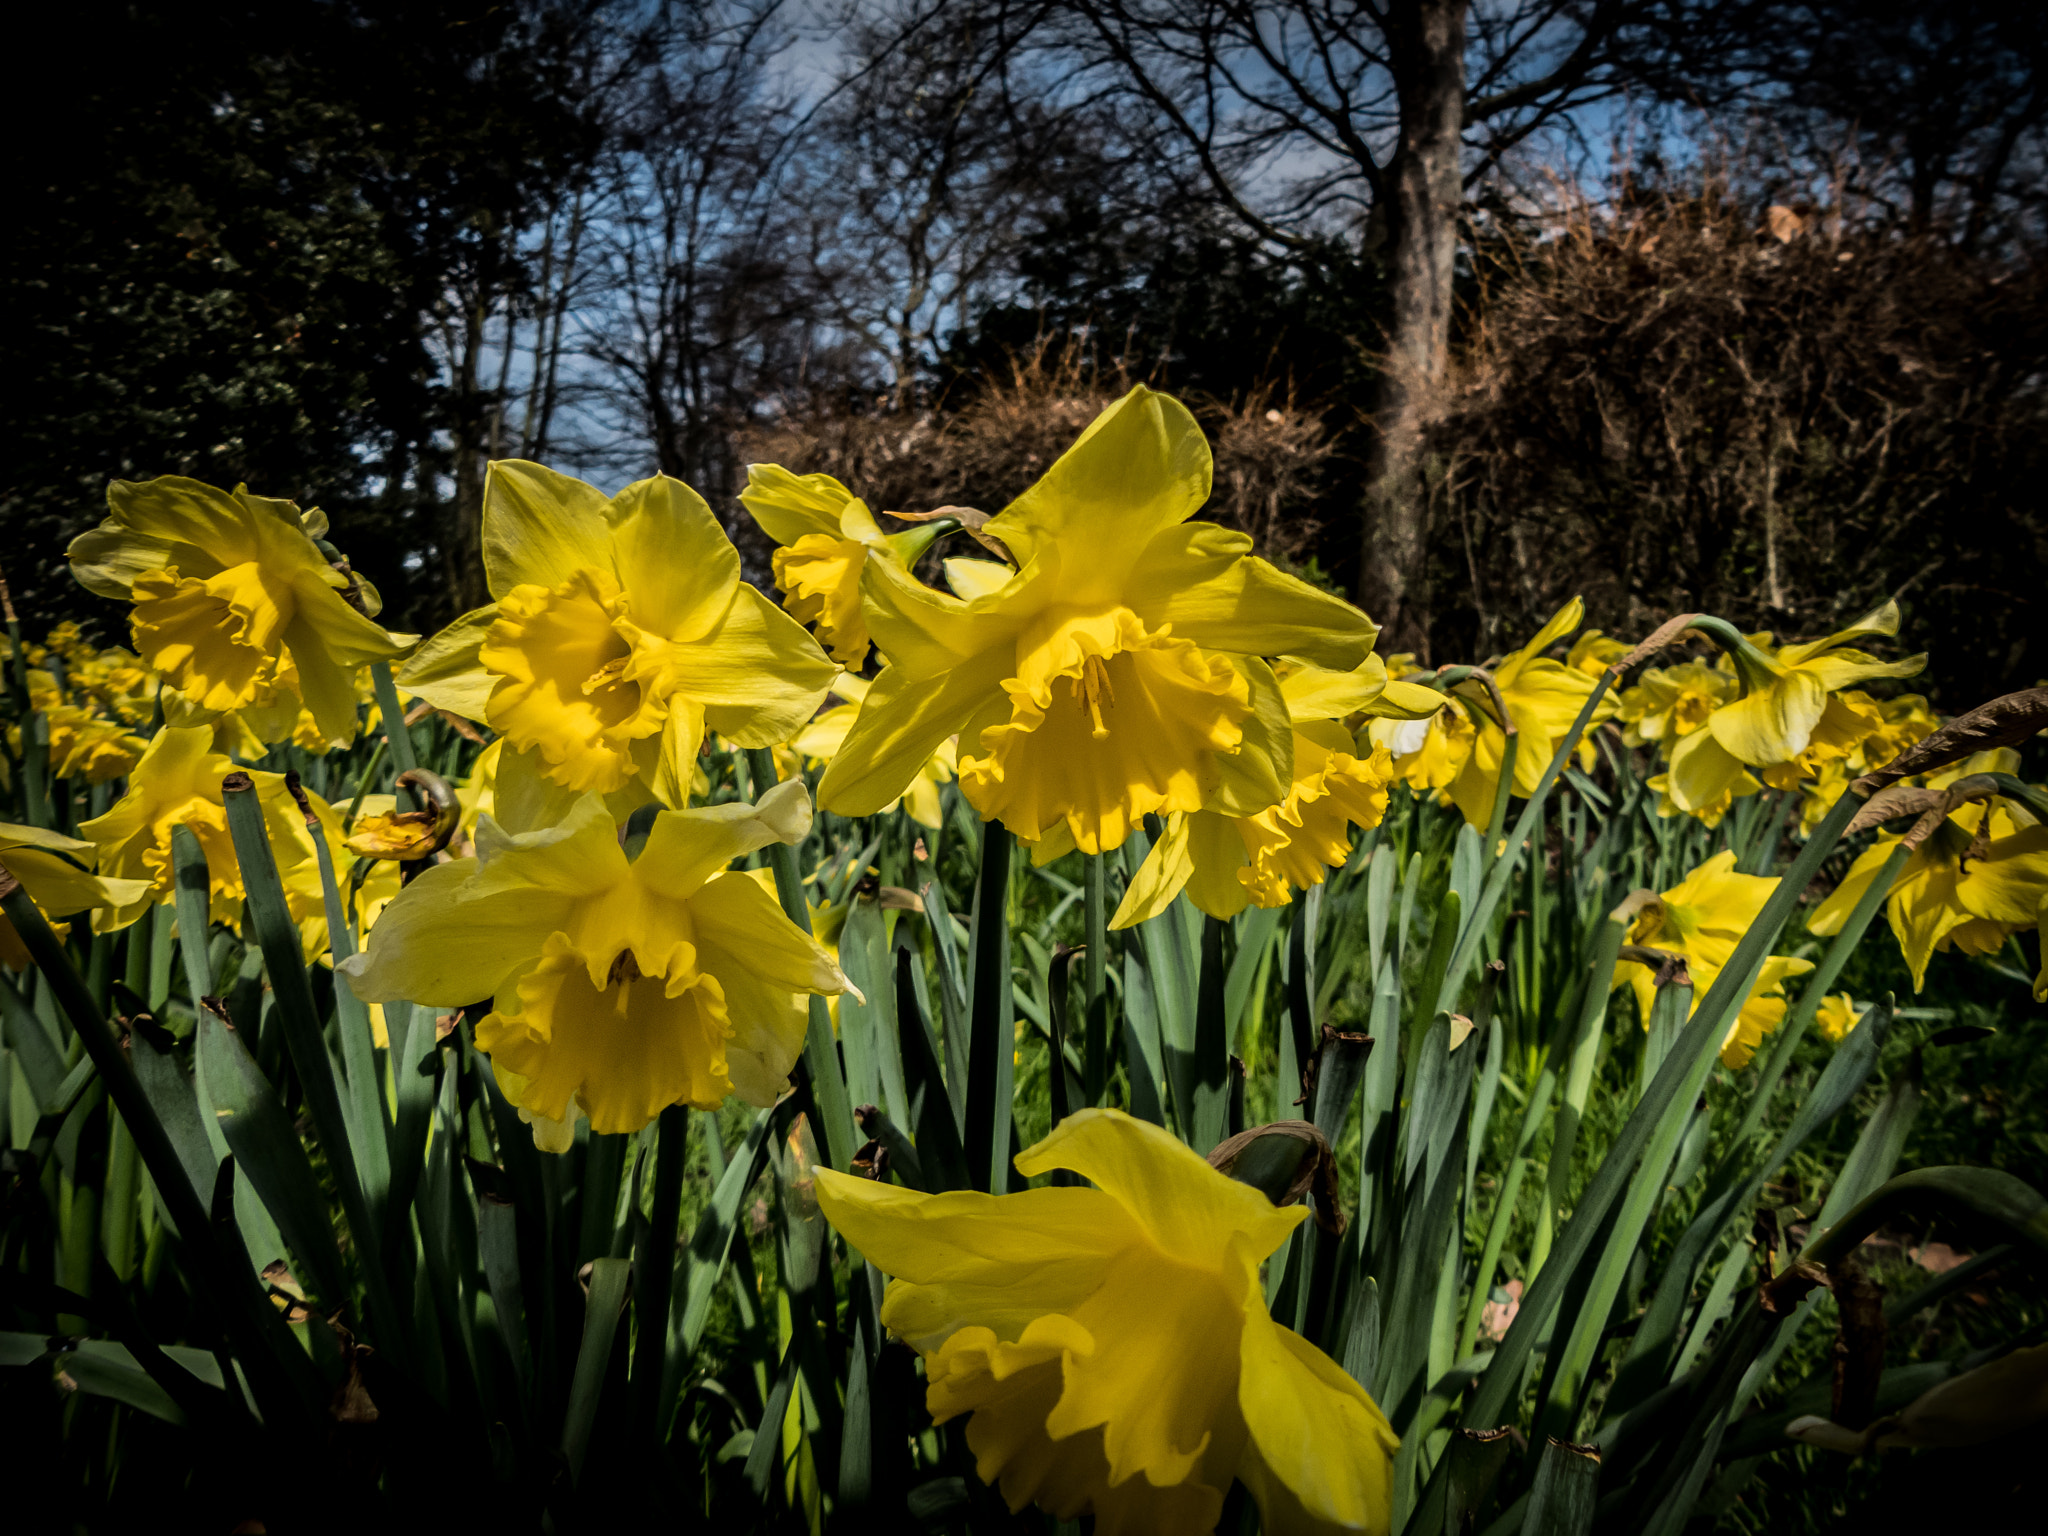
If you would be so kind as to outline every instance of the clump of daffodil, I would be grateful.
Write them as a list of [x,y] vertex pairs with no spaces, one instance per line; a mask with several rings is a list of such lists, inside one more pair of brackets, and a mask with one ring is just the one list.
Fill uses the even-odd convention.
[[[36,827],[0,823],[0,865],[12,874],[45,917],[55,919],[90,909],[116,908],[148,900],[151,888],[147,882],[97,876],[91,869],[97,851],[94,844]],[[0,915],[0,964],[19,971],[32,959],[11,921]],[[61,922],[55,928],[61,937],[67,929]]]
[[[58,779],[76,779],[94,785],[130,773],[148,744],[117,720],[104,718],[81,706],[62,704],[43,711],[48,725],[48,749],[51,777]],[[20,726],[10,728],[9,739],[18,754],[21,749]]]
[[[1778,883],[1772,878],[1734,872],[1735,853],[1724,850],[1695,869],[1677,886],[1644,903],[1629,929],[1628,943],[1682,956],[1692,981],[1694,1009],[1701,1002]],[[1813,970],[1811,961],[1775,956],[1766,959],[1722,1044],[1721,1060],[1732,1069],[1747,1065],[1760,1041],[1779,1026],[1788,1005],[1782,991],[1784,980]],[[1646,965],[1626,960],[1616,967],[1613,986],[1629,985],[1636,997],[1641,1018],[1647,1028],[1656,991],[1654,972]]]
[[1704,725],[1715,709],[1736,699],[1740,688],[1732,673],[1714,666],[1692,661],[1644,671],[1636,684],[1620,692],[1617,714],[1628,746],[1657,746],[1667,757],[1674,743]]
[[1141,386],[1103,412],[1039,481],[979,531],[1018,563],[956,558],[945,563],[951,594],[927,588],[892,561],[868,560],[863,577],[864,613],[887,663],[819,787],[822,805],[845,816],[870,815],[902,794],[944,740],[959,736],[959,784],[978,813],[1032,844],[1060,828],[1086,853],[1118,847],[1142,816],[1210,809],[1242,817],[1280,802],[1292,777],[1292,731],[1267,656],[1291,654],[1337,670],[1355,667],[1370,653],[1376,629],[1360,611],[1252,557],[1247,536],[1188,518],[1209,496],[1212,458],[1198,425],[1180,403]]
[[580,1113],[601,1133],[638,1131],[671,1104],[713,1109],[730,1094],[764,1107],[779,1096],[803,1043],[807,1019],[800,994],[837,994],[848,985],[823,948],[788,919],[762,884],[726,865],[770,843],[801,841],[811,817],[803,785],[779,785],[758,802],[658,814],[637,859],[621,850],[621,827],[595,793],[582,796],[561,825],[509,834],[487,817],[478,824],[478,856],[439,864],[421,873],[381,912],[364,953],[341,964],[365,1002],[409,1001],[447,1007],[492,999],[493,1011],[477,1026],[476,1045],[491,1055],[508,1097],[533,1119],[538,1144],[559,1151]]
[[1855,690],[1842,695],[1843,700],[1865,717],[1875,717],[1876,725],[1843,752],[1817,764],[1814,777],[1800,784],[1802,833],[1810,835],[1853,779],[1886,766],[1899,754],[1940,728],[1942,721],[1921,695],[1903,695],[1887,701],[1876,700]]
[[1784,789],[1795,788],[1817,759],[1804,754],[1838,756],[1870,733],[1877,723],[1843,701],[1838,692],[1859,681],[1912,676],[1924,667],[1924,655],[1886,663],[1850,646],[1850,642],[1866,636],[1896,636],[1899,625],[1898,608],[1889,602],[1858,622],[1820,640],[1772,651],[1718,621],[1700,621],[1721,645],[1742,692],[1738,698],[1713,708],[1704,725],[1672,743],[1667,794],[1678,809],[1698,814],[1724,802],[1748,774]]
[[[1584,603],[1575,597],[1556,612],[1529,643],[1490,669],[1498,700],[1481,679],[1469,679],[1454,686],[1454,700],[1435,716],[1418,742],[1409,734],[1399,743],[1413,748],[1395,759],[1394,772],[1419,791],[1434,791],[1456,804],[1470,825],[1484,829],[1490,822],[1505,755],[1506,734],[1496,712],[1503,705],[1518,734],[1512,793],[1525,798],[1535,791],[1557,748],[1598,683],[1603,666],[1589,670],[1545,657],[1542,652],[1583,623]],[[1613,701],[1606,697],[1590,723],[1596,723],[1613,713]]]
[[776,464],[748,465],[748,483],[739,500],[777,547],[772,558],[773,575],[787,611],[798,621],[813,626],[820,642],[847,668],[859,669],[871,645],[861,601],[861,576],[869,558],[889,560],[907,569],[941,532],[945,524],[933,524],[892,535],[884,533],[867,506],[834,477],[820,473],[798,476]]
[[[853,673],[843,673],[832,683],[831,694],[846,701],[822,712],[791,739],[790,747],[815,763],[829,764],[838,754],[873,684]],[[950,737],[943,740],[920,768],[899,801],[883,806],[877,814],[886,814],[901,804],[914,821],[930,829],[939,829],[943,820],[941,790],[956,777],[958,765],[957,742]]]
[[1098,1532],[1182,1536],[1214,1529],[1233,1478],[1245,1484],[1274,1534],[1388,1529],[1395,1436],[1374,1401],[1328,1356],[1269,1317],[1258,1268],[1308,1213],[1302,1206],[1275,1208],[1260,1191],[1222,1175],[1166,1131],[1108,1109],[1076,1112],[1014,1161],[1030,1177],[1063,1167],[1087,1177],[1093,1188],[1046,1187],[998,1197],[968,1192],[928,1195],[818,1169],[819,1207],[848,1242],[890,1277],[881,1322],[924,1357],[929,1412],[939,1421],[969,1414],[965,1435],[982,1479],[998,1486],[1012,1511],[1034,1502],[1064,1521],[1092,1514]]
[[[172,831],[182,825],[194,833],[208,865],[212,909],[216,921],[233,921],[244,895],[242,876],[228,829],[221,785],[226,775],[238,771],[231,758],[212,750],[213,731],[206,727],[166,727],[158,732],[131,773],[126,794],[103,815],[77,828],[98,850],[98,867],[103,874],[141,887],[131,898],[93,912],[94,932],[110,932],[131,924],[158,902],[174,899]],[[281,870],[287,869],[314,852],[303,820],[278,773],[250,772]]]
[[1422,723],[1443,704],[1443,696],[1429,689],[1389,679],[1378,657],[1344,674],[1287,659],[1276,669],[1294,733],[1292,782],[1283,801],[1250,817],[1228,817],[1210,810],[1176,814],[1134,877],[1110,925],[1121,929],[1159,914],[1183,890],[1208,915],[1226,920],[1250,904],[1274,908],[1289,903],[1295,891],[1323,882],[1326,870],[1341,865],[1351,850],[1351,827],[1377,826],[1385,812],[1393,768],[1387,748],[1361,744],[1341,720],[1360,715]]
[[1832,1043],[1839,1044],[1860,1023],[1861,1013],[1848,993],[1826,995],[1816,1007],[1815,1023],[1825,1037]]
[[819,704],[835,670],[805,630],[740,578],[740,558],[706,503],[682,482],[662,475],[638,481],[610,499],[586,483],[531,463],[500,460],[489,467],[483,507],[483,557],[491,604],[461,617],[426,642],[398,678],[409,691],[443,710],[490,725],[516,752],[537,755],[543,777],[569,793],[633,791],[629,800],[683,806],[707,727],[741,746],[766,747],[786,740]]
[[[1886,897],[1887,918],[1912,974],[1915,993],[1921,990],[1931,955],[1954,948],[1972,956],[1995,953],[2010,936],[2036,926],[2042,902],[2048,899],[2048,831],[2023,808],[2001,797],[1958,805],[1908,857]],[[1838,888],[1813,911],[1807,926],[1818,935],[1836,934],[1903,836],[1883,832],[1851,866]],[[2019,756],[2009,748],[1980,754],[1924,780],[1929,788],[1945,788],[1969,774],[2016,771]]]
[[345,745],[356,733],[354,671],[367,663],[397,657],[410,642],[389,634],[372,620],[379,604],[373,588],[335,568],[315,542],[327,532],[325,515],[239,489],[232,494],[175,476],[109,485],[109,519],[71,543],[69,557],[75,576],[96,594],[134,603],[131,624],[138,652],[194,710],[211,717],[274,702],[284,670],[292,670],[296,690],[326,739]]

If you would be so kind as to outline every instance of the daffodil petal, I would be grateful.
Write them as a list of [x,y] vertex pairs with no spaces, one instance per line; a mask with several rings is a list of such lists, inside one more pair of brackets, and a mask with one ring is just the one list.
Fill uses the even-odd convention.
[[[999,602],[992,595],[970,602],[926,586],[894,562],[869,560],[864,566],[862,584],[864,611],[871,636],[891,665],[928,679],[980,659],[997,658],[1005,673],[1012,663],[1015,643],[1027,620],[1010,593]],[[1057,588],[1057,558],[1030,567],[1018,579],[1018,589]]]
[[2031,925],[2043,899],[2048,897],[2048,826],[2035,825],[1990,842],[1985,858],[1969,860],[1956,890],[1961,907],[1976,917],[2015,928]]
[[611,552],[636,625],[680,644],[707,637],[727,614],[741,575],[739,555],[704,499],[680,480],[660,474],[628,485],[606,504],[604,515],[611,528]]
[[1249,536],[1205,522],[1167,529],[1148,547],[1132,572],[1123,600],[1151,627],[1169,623],[1176,638],[1191,639],[1203,648],[1259,656],[1288,655],[1344,671],[1360,665],[1372,651],[1378,631],[1371,619],[1353,605],[1283,573],[1252,554]]
[[967,656],[956,669],[936,677],[920,677],[897,665],[884,668],[818,786],[819,806],[843,816],[870,816],[898,799],[941,743],[958,731],[977,708],[1000,696],[1000,684],[1012,662],[1009,655],[996,653]]
[[701,704],[708,727],[739,746],[758,747],[784,743],[818,708],[838,671],[803,628],[753,587],[742,585],[722,621],[698,642],[676,644],[664,657],[663,675],[675,691]]
[[1279,802],[1293,776],[1293,733],[1285,700],[1269,666],[1255,657],[1234,657],[1233,662],[1247,684],[1251,713],[1238,723],[1242,738],[1234,751],[1217,755],[1218,784],[1204,799],[1202,808],[1228,816],[1250,816]]
[[1202,1157],[1162,1128],[1093,1108],[1067,1116],[1047,1137],[1014,1158],[1018,1170],[1030,1178],[1064,1167],[1080,1173],[1123,1205],[1163,1250],[1221,1253],[1234,1233],[1245,1233],[1253,1263],[1271,1253],[1308,1214],[1306,1207],[1275,1208],[1259,1191],[1217,1173]]
[[395,676],[398,685],[438,708],[478,722],[484,720],[495,677],[482,664],[478,654],[499,614],[495,603],[467,612],[424,641]]
[[1808,671],[1796,670],[1778,677],[1769,688],[1758,689],[1712,713],[1707,728],[1726,751],[1746,764],[1761,766],[1790,761],[1806,748],[1813,731],[1825,712],[1827,691],[1821,680]]
[[955,595],[964,602],[993,596],[1003,591],[1019,574],[1011,567],[999,561],[977,558],[953,557],[942,561],[942,570],[947,584]]
[[[1238,1386],[1239,1407],[1250,1430],[1250,1443],[1238,1473],[1260,1506],[1265,1528],[1276,1536],[1305,1536],[1305,1532],[1329,1530],[1385,1532],[1391,1525],[1393,1458],[1400,1445],[1384,1413],[1359,1384],[1315,1346],[1273,1321],[1256,1292],[1247,1303]],[[1306,1516],[1306,1526],[1290,1516]]]
[[1111,930],[1121,930],[1150,919],[1165,911],[1193,873],[1194,863],[1188,847],[1189,815],[1177,814],[1169,818],[1165,832],[1153,846],[1131,881],[1109,925]]
[[775,463],[747,465],[748,482],[738,498],[749,514],[775,544],[788,546],[811,533],[839,537],[841,511],[853,498],[850,491],[834,477],[819,472],[800,476]]
[[1069,571],[1068,601],[1084,605],[1094,600],[1114,601],[1123,582],[1154,537],[1188,518],[1209,498],[1212,456],[1199,426],[1180,401],[1140,385],[1102,412],[1042,477],[988,524],[985,530],[1026,563],[1043,548],[1069,542],[1090,551],[1086,568]]
[[489,465],[484,496],[482,551],[488,589],[495,600],[523,584],[555,588],[584,566],[610,575],[614,572],[606,514],[608,500],[599,490],[585,482],[524,460],[499,460]]
[[1189,899],[1203,913],[1222,920],[1232,918],[1252,903],[1251,891],[1239,874],[1250,867],[1250,859],[1242,829],[1244,821],[1203,810],[1189,816],[1189,850],[1194,870],[1186,888]]

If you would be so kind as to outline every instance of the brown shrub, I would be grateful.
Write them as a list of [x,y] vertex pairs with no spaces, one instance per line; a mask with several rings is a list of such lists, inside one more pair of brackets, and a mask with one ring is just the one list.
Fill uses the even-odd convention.
[[[754,428],[738,439],[742,460],[779,463],[798,473],[829,472],[879,511],[923,511],[951,504],[998,511],[1042,474],[1102,410],[1132,387],[1122,370],[1101,368],[1086,348],[1044,343],[1011,359],[1007,374],[962,381],[938,406],[911,413],[825,402]],[[1315,534],[1314,499],[1335,449],[1322,419],[1276,387],[1262,385],[1230,401],[1191,396],[1187,401],[1209,436],[1215,464],[1213,497],[1200,516],[1250,533],[1262,553],[1291,563],[1303,554]]]
[[1575,591],[1607,629],[1639,634],[1669,612],[1706,608],[1749,628],[1816,636],[1894,595],[1906,605],[1909,644],[1930,649],[1959,706],[2044,669],[2042,591],[2048,544],[2041,489],[2048,285],[2037,261],[1985,257],[1844,207],[1797,208],[1741,195],[1723,178],[1680,192],[1628,191],[1601,206],[1566,198],[1554,220],[1482,243],[1482,292],[1437,433],[1439,611],[1468,605],[1465,627],[1475,655],[1508,647]]

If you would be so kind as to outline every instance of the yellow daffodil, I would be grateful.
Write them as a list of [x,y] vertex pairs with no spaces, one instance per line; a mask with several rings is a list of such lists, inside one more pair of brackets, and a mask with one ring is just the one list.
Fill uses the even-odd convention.
[[[357,854],[344,835],[341,814],[320,796],[307,791],[307,799],[314,812],[335,873],[338,894],[346,910],[354,911],[354,949],[361,949],[364,937],[383,909],[401,888],[402,871],[398,863],[381,859],[366,868],[360,881],[353,878]],[[317,857],[306,856],[279,871],[288,909],[300,931],[302,949],[308,961],[332,962],[324,882]],[[393,796],[365,796],[365,805],[381,800],[388,811]],[[311,855],[311,831],[301,840],[304,850]]]
[[433,810],[398,810],[395,796],[378,796],[378,800],[386,803],[373,809],[366,803],[344,842],[347,852],[357,857],[385,861],[417,860],[431,856],[435,849],[438,819]]
[[1669,770],[1646,779],[1646,787],[1658,796],[1657,815],[1666,819],[1684,815],[1691,815],[1709,829],[1716,828],[1732,807],[1734,800],[1759,793],[1763,787],[1762,782],[1745,770],[1728,782],[1715,799],[1700,806],[1689,808],[1679,803],[1672,790],[1672,777]]
[[1374,1401],[1325,1354],[1269,1317],[1258,1268],[1308,1212],[1301,1206],[1274,1208],[1259,1191],[1220,1174],[1166,1131],[1108,1109],[1076,1112],[1014,1161],[1030,1177],[1063,1167],[1084,1175],[1094,1188],[1042,1188],[998,1197],[973,1193],[927,1195],[818,1169],[816,1190],[822,1212],[850,1245],[890,1276],[881,1321],[925,1359],[927,1407],[936,1421],[970,1414],[965,1434],[982,1479],[998,1486],[1013,1512],[1035,1502],[1064,1521],[1092,1514],[1098,1532],[1182,1536],[1214,1529],[1233,1478],[1246,1484],[1273,1536],[1340,1530],[1385,1532],[1390,1524],[1394,1434]]
[[1447,701],[1425,721],[1373,720],[1368,728],[1373,744],[1386,747],[1391,756],[1394,775],[1416,793],[1435,795],[1440,803],[1449,804],[1447,791],[1469,755],[1477,732],[1465,710]]
[[1861,1013],[1850,994],[1841,993],[1825,996],[1816,1007],[1815,1023],[1827,1040],[1839,1044],[1860,1023]]
[[[1749,639],[1731,644],[1725,655],[1743,689],[1742,697],[1714,709],[1704,727],[1677,740],[1670,752],[1670,794],[1680,808],[1693,813],[1720,800],[1747,770],[1768,770],[1795,763],[1816,744],[1829,751],[1867,736],[1871,723],[1832,695],[1854,682],[1914,675],[1924,667],[1924,655],[1887,664],[1849,646],[1849,642],[1867,635],[1896,636],[1900,622],[1896,604],[1889,603],[1849,627],[1817,641],[1785,647],[1773,654]],[[1798,773],[1774,775],[1783,788],[1797,784]]]
[[[2036,925],[2041,902],[2048,897],[2048,829],[2002,799],[1959,806],[1908,858],[1886,897],[1887,918],[1912,974],[1915,993],[1922,989],[1931,955],[1954,948],[1971,955],[1994,954],[2009,936]],[[1837,889],[1814,910],[1807,926],[1821,936],[1836,934],[1902,838],[1882,833],[1852,865]],[[2017,766],[2016,753],[1981,754],[1966,766],[1973,772]],[[1954,768],[1939,777],[1951,783],[1963,773]]]
[[1624,740],[1631,746],[1656,745],[1667,755],[1676,741],[1703,726],[1715,709],[1736,699],[1740,687],[1731,673],[1699,662],[1684,662],[1671,667],[1645,671],[1635,685],[1621,692],[1617,714],[1623,726]]
[[1611,664],[1627,654],[1631,648],[1628,643],[1605,635],[1601,629],[1588,628],[1576,639],[1568,650],[1565,665],[1597,680]]
[[1142,816],[1206,809],[1247,816],[1282,800],[1292,776],[1292,734],[1267,655],[1293,654],[1327,667],[1351,669],[1369,655],[1376,630],[1360,611],[1252,557],[1247,536],[1187,519],[1209,496],[1212,460],[1198,425],[1180,403],[1141,386],[1102,413],[1046,475],[981,530],[1018,560],[1018,568],[974,558],[946,562],[952,595],[928,589],[891,561],[866,562],[863,605],[876,643],[888,661],[819,789],[825,807],[846,816],[870,815],[902,794],[944,739],[958,734],[960,786],[978,813],[1032,843],[1061,825],[1084,852],[1117,848]]
[[821,643],[846,667],[857,669],[864,663],[871,641],[861,602],[861,576],[868,558],[886,559],[908,568],[941,531],[934,525],[892,535],[883,533],[866,504],[833,477],[820,473],[798,476],[776,464],[748,465],[748,484],[739,499],[758,525],[779,546],[771,557],[776,585],[784,594],[783,606],[797,621],[812,625]]
[[2048,897],[2044,897],[2038,909],[2037,917],[2039,945],[2037,951],[2040,962],[2033,989],[2033,995],[2036,1002],[2048,1002]]
[[531,463],[500,460],[489,467],[483,514],[483,554],[492,604],[465,615],[426,642],[399,679],[414,694],[457,715],[486,722],[518,751],[538,754],[542,776],[570,793],[633,791],[632,801],[684,805],[706,727],[741,746],[766,747],[783,741],[815,711],[833,674],[833,667],[802,627],[740,579],[739,556],[703,499],[679,480],[661,476],[639,481],[609,499],[590,485]]
[[[13,875],[40,911],[52,920],[88,909],[116,908],[147,900],[151,888],[147,882],[97,876],[89,871],[97,851],[94,844],[35,827],[0,823],[0,865]],[[30,955],[11,921],[0,915],[0,964],[19,971],[30,962]],[[60,936],[66,925],[56,924]]]
[[[77,829],[96,846],[101,873],[126,881],[142,882],[140,891],[129,900],[93,912],[94,932],[110,932],[132,923],[157,902],[174,898],[171,831],[182,824],[193,832],[207,861],[214,920],[232,922],[244,897],[244,885],[223,809],[222,780],[237,769],[231,759],[212,750],[212,731],[205,727],[165,727],[156,735],[131,774],[127,793],[102,816]],[[280,869],[288,868],[314,851],[301,815],[285,790],[282,774],[251,772]]]
[[[798,753],[816,763],[828,764],[836,757],[872,686],[869,681],[845,672],[832,683],[831,693],[846,701],[821,713],[793,737],[789,745]],[[919,770],[899,800],[882,807],[876,814],[886,815],[901,804],[914,821],[930,829],[938,829],[943,823],[941,790],[957,776],[957,743],[951,736],[942,742]]]
[[[45,711],[51,777],[98,784],[130,773],[147,746],[146,741],[128,731],[118,720],[106,719],[76,705],[58,705]],[[12,728],[8,737],[18,753],[21,747],[20,727]]]
[[[1680,955],[1685,960],[1693,985],[1693,1008],[1697,1008],[1775,888],[1776,879],[1736,873],[1734,852],[1724,850],[1692,871],[1682,883],[1645,904],[1629,931],[1629,943]],[[1746,1066],[1763,1037],[1778,1028],[1787,1008],[1781,987],[1786,979],[1812,971],[1811,961],[1776,956],[1768,957],[1722,1043],[1721,1058],[1730,1069]],[[1629,985],[1636,995],[1640,1017],[1647,1028],[1656,991],[1654,973],[1644,964],[1626,961],[1616,967],[1613,986]]]
[[[1837,702],[1847,709],[1862,729],[1835,733],[1833,740],[1824,739],[1826,716],[1807,752],[1799,757],[1802,835],[1810,835],[1855,777],[1888,764],[1897,754],[1939,729],[1940,721],[1919,695],[1908,695],[1889,701],[1879,701],[1853,689],[1830,700],[1831,715]],[[1767,773],[1766,777],[1780,785],[1786,781]]]
[[1229,817],[1208,810],[1176,814],[1132,881],[1110,927],[1121,929],[1159,914],[1184,888],[1198,910],[1225,920],[1251,904],[1275,908],[1289,903],[1294,891],[1321,883],[1328,868],[1340,866],[1350,853],[1352,826],[1373,827],[1383,818],[1394,771],[1386,747],[1361,747],[1339,719],[1364,713],[1420,723],[1442,706],[1442,696],[1430,689],[1388,680],[1378,657],[1345,674],[1290,660],[1277,671],[1294,734],[1292,783],[1283,801],[1250,817]]
[[[376,611],[375,590],[338,572],[313,541],[326,533],[325,515],[239,489],[231,495],[180,476],[142,482],[114,482],[108,489],[111,517],[70,545],[72,570],[96,594],[133,602],[132,625],[138,652],[195,708],[215,715],[271,702],[287,664],[296,671],[297,690],[326,738],[344,745],[355,733],[354,669],[401,655],[410,641],[389,634],[368,616]],[[364,608],[352,607],[344,592],[352,592]]]
[[1875,703],[1880,723],[1858,742],[1849,759],[1849,766],[1856,775],[1884,768],[1898,755],[1941,728],[1942,719],[1930,706],[1924,696],[1908,694]]
[[[1542,652],[1583,623],[1583,601],[1575,597],[1556,612],[1531,641],[1491,670],[1502,701],[1518,733],[1512,793],[1525,799],[1535,791],[1555,752],[1597,684],[1598,672],[1591,674],[1543,656]],[[1456,692],[1475,732],[1471,746],[1445,790],[1471,825],[1483,829],[1490,821],[1505,753],[1505,734],[1495,716],[1492,695],[1477,680],[1459,684]],[[1592,724],[1613,713],[1612,696],[1603,699]]]
[[148,723],[153,715],[160,678],[136,656],[120,647],[108,647],[89,654],[74,654],[69,676],[73,688],[87,695],[107,715],[131,727]]
[[598,1132],[636,1132],[671,1104],[713,1109],[730,1093],[761,1106],[778,1097],[803,1043],[807,1016],[799,993],[836,994],[848,984],[821,947],[787,919],[763,885],[725,866],[768,843],[801,841],[811,821],[805,787],[791,782],[770,791],[760,802],[658,814],[639,858],[629,861],[620,845],[620,826],[595,793],[583,796],[560,826],[509,835],[488,818],[478,826],[478,857],[439,864],[423,872],[381,913],[364,954],[342,963],[363,1000],[453,1006],[491,998],[495,1009],[477,1028],[477,1045],[492,1056],[508,1095],[534,1118],[540,1145],[560,1147],[559,1131],[580,1111]]

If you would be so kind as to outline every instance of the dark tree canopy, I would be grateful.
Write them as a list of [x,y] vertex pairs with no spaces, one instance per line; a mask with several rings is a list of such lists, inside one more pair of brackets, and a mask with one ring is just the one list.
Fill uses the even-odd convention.
[[388,0],[302,1],[169,9],[83,0],[45,14],[49,66],[20,70],[12,92],[18,115],[8,143],[19,200],[5,264],[15,379],[4,490],[11,587],[24,608],[57,612],[84,606],[61,559],[68,536],[102,516],[107,480],[176,472],[325,506],[397,615],[411,607],[412,552],[439,539],[431,460],[451,399],[425,321],[521,209],[587,149],[557,23],[483,1],[422,9]]

